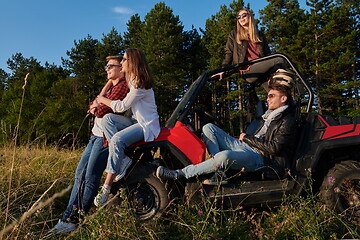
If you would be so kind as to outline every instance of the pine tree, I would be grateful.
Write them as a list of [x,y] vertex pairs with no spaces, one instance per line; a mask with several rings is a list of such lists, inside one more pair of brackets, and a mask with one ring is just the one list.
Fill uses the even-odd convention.
[[145,17],[144,24],[142,27],[140,47],[145,53],[155,81],[155,87],[154,87],[159,114],[161,118],[161,122],[164,123],[168,118],[177,105],[179,98],[184,92],[184,87],[187,84],[185,80],[186,64],[182,58],[184,50],[184,45],[183,27],[180,22],[178,16],[174,16],[173,11],[162,2],[159,2]]
[[308,67],[305,73],[313,84],[317,98],[317,108],[319,113],[337,115],[343,114],[343,109],[347,108],[344,86],[353,79],[354,71],[351,66],[354,62],[355,40],[356,35],[353,27],[354,22],[350,20],[349,8],[345,8],[342,4],[338,4],[334,1],[326,0],[321,1],[315,0],[311,0],[306,3],[310,6],[310,13],[304,26],[301,27],[301,31],[298,37],[307,40],[304,45],[305,59],[308,65]]
[[98,53],[99,41],[94,39],[89,35],[83,39],[78,41],[74,41],[74,46],[71,50],[66,52],[70,59],[63,59],[63,65],[70,71],[71,71],[75,78],[79,79],[83,83],[83,88],[82,90],[86,92],[88,96],[86,102],[92,101],[94,97],[98,94],[99,90],[104,83],[103,74],[103,68],[99,66],[100,59]]
[[60,146],[74,146],[74,143],[79,144],[83,144],[87,142],[91,126],[84,126],[86,114],[88,108],[87,101],[87,93],[83,91],[83,84],[81,79],[68,76],[60,79],[49,89],[51,97],[46,99],[46,110],[39,122],[39,131],[45,135],[48,142],[55,143]]
[[124,33],[124,48],[131,48],[129,47],[136,48],[141,48],[142,37],[147,37],[142,35],[142,28],[144,24],[141,20],[139,15],[137,14],[136,14],[132,16],[131,17],[127,24],[127,32]]
[[[30,143],[35,139],[43,138],[48,132],[58,132],[57,128],[50,129],[50,131],[45,132],[41,130],[43,121],[46,114],[48,100],[57,101],[52,98],[50,89],[60,78],[68,75],[68,73],[59,67],[45,63],[45,67],[40,65],[38,61],[32,57],[27,59],[20,54],[15,54],[8,62],[9,67],[12,71],[11,75],[8,76],[6,80],[7,84],[0,103],[2,120],[1,124],[4,129],[8,129],[8,132],[14,133],[14,129],[20,117],[20,122],[18,136],[18,143]],[[30,73],[26,83],[24,82],[25,74]],[[5,138],[13,137],[8,135],[2,138]]]
[[[98,45],[96,52],[97,56],[98,54],[98,59],[99,59],[97,68],[99,69],[103,69],[103,68],[107,62],[106,57],[108,56],[119,55],[124,53],[124,45],[122,36],[119,34],[117,30],[113,27],[107,35],[103,34],[103,37]],[[106,79],[105,74],[105,70],[104,73],[104,80]]]
[[341,71],[346,74],[346,83],[342,86],[344,90],[343,97],[344,95],[344,101],[346,104],[342,107],[342,111],[343,115],[356,116],[360,116],[360,91],[359,87],[360,83],[360,19],[360,0],[345,0],[341,1],[336,1],[343,14],[345,14],[345,18],[343,18],[347,23],[348,28],[346,29],[349,34],[347,34],[346,41],[348,41],[347,47],[348,49],[347,54],[341,56],[340,62],[344,64]]
[[[289,53],[293,53],[292,47],[295,45],[296,38],[299,26],[301,26],[305,19],[305,15],[304,10],[300,9],[300,6],[297,0],[268,0],[269,4],[262,10],[260,10],[260,17],[262,26],[266,28],[266,34],[268,42],[273,52]],[[293,55],[296,56],[295,52]]]
[[[2,110],[2,124],[9,129],[9,133],[14,134],[19,118],[20,116],[20,122],[18,134],[18,143],[20,143],[27,138],[27,129],[30,129],[32,116],[34,115],[34,111],[32,111],[32,105],[37,103],[36,99],[31,99],[29,90],[32,80],[39,72],[43,71],[43,69],[38,61],[32,57],[30,58],[24,58],[21,53],[16,53],[7,61],[8,67],[12,72],[6,79],[6,91],[2,94],[2,98],[0,103],[0,107]],[[28,78],[26,87],[25,84],[24,79],[27,73],[32,73]],[[5,136],[10,138],[15,136]]]
[[203,72],[207,69],[209,56],[204,43],[201,36],[197,30],[193,28],[192,30],[183,33],[184,37],[183,49],[184,49],[182,57],[186,70],[185,75],[186,82],[189,83],[183,87],[187,88],[189,84],[200,76],[202,72]]
[[32,72],[37,72],[42,70],[42,66],[40,64],[36,59],[32,57],[28,58],[23,57],[22,53],[17,53],[11,56],[13,57],[7,61],[8,68],[12,71],[12,73],[7,79],[7,88],[17,87],[21,87],[24,83],[24,79],[27,73]]
[[9,77],[9,74],[2,69],[0,69],[0,100],[3,92],[4,92],[6,85],[7,78]]

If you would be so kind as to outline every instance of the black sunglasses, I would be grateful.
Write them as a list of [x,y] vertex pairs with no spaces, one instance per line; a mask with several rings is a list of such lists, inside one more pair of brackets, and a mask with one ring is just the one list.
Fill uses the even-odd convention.
[[115,66],[120,66],[121,68],[121,65],[109,64],[108,64],[105,66],[104,67],[105,70],[110,69]]
[[248,13],[244,13],[240,15],[238,15],[237,14],[236,19],[239,19],[247,17],[249,14]]

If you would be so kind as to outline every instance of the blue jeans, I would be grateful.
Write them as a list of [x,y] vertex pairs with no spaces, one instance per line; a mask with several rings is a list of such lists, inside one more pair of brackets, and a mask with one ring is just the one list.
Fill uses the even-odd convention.
[[101,178],[101,177],[106,166],[108,154],[108,148],[103,146],[103,137],[91,136],[88,144],[86,148],[83,153],[75,173],[75,180],[67,207],[61,219],[62,221],[66,221],[69,219],[70,221],[77,222],[79,218],[79,210],[84,213],[88,212],[95,197],[97,193]]
[[128,127],[134,123],[132,119],[128,117],[116,114],[111,113],[107,113],[103,118],[102,123],[104,134],[107,140],[110,141],[114,134],[121,130],[122,130],[127,127]]
[[243,168],[247,171],[254,171],[264,165],[263,156],[257,151],[238,139],[231,136],[215,125],[210,123],[205,125],[203,129],[204,140],[208,150],[209,154],[213,156],[213,157],[199,164],[187,166],[181,170],[186,178],[190,178],[195,176],[214,172],[218,169],[226,169],[228,168],[236,170],[242,170]]
[[116,133],[111,139],[109,143],[109,157],[107,162],[106,171],[107,173],[111,173],[116,175],[120,173],[120,166],[121,166],[125,148],[136,142],[140,141],[144,139],[144,133],[142,128],[139,123],[136,123]]

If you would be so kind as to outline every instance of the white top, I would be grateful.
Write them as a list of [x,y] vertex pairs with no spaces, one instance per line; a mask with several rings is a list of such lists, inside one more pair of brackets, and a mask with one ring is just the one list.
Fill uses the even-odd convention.
[[92,133],[96,136],[99,137],[103,137],[103,133],[102,124],[101,125],[102,118],[95,117],[94,121],[94,125],[92,129]]
[[144,133],[144,142],[152,141],[159,136],[160,130],[159,116],[157,111],[157,107],[155,102],[155,98],[153,89],[136,89],[130,85],[129,87],[130,91],[123,100],[117,100],[111,101],[110,108],[115,112],[124,112],[130,108],[133,114],[133,116],[138,122],[142,128]]

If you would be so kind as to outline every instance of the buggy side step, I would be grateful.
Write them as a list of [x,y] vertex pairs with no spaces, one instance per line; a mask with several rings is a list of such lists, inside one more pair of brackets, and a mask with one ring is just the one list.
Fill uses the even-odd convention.
[[255,205],[259,204],[265,206],[269,205],[269,204],[281,201],[285,195],[287,195],[290,191],[294,189],[295,185],[295,180],[282,179],[284,180],[253,181],[242,182],[235,184],[228,184],[220,186],[211,186],[203,185],[204,190],[210,199],[219,201],[225,206],[231,205],[231,207],[244,205]]

